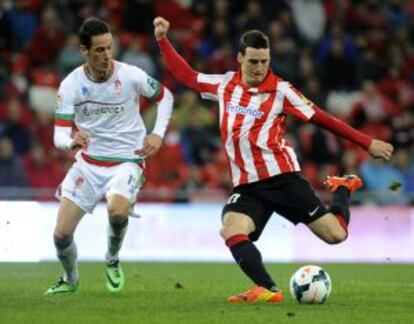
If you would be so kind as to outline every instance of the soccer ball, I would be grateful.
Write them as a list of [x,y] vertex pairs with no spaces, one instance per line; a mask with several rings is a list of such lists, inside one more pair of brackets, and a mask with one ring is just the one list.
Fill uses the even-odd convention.
[[327,272],[318,266],[312,265],[306,265],[297,270],[292,276],[290,280],[290,292],[294,299],[301,303],[314,304],[321,304],[325,302],[331,293],[332,286],[330,277]]

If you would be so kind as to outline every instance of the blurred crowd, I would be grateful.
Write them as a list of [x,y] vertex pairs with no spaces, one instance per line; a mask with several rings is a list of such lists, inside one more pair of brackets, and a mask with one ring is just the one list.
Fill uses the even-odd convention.
[[[356,198],[360,203],[403,204],[414,203],[414,0],[325,0],[246,1],[226,0],[104,0],[100,1],[60,0],[51,1],[31,0],[0,0],[0,197],[12,187],[20,187],[22,192],[31,192],[32,198],[45,199],[42,189],[56,188],[73,161],[73,152],[65,153],[53,147],[53,128],[56,91],[60,81],[73,69],[84,62],[78,51],[77,31],[83,19],[92,15],[102,17],[110,23],[115,37],[115,58],[143,69],[172,90],[175,95],[175,106],[172,121],[159,154],[147,163],[147,179],[141,199],[161,201],[184,201],[224,199],[231,186],[227,165],[219,134],[217,103],[200,100],[198,94],[183,87],[164,69],[152,32],[152,19],[160,14],[172,23],[170,37],[179,51],[195,69],[207,73],[221,73],[238,68],[236,57],[239,36],[246,30],[256,28],[268,33],[271,43],[271,66],[274,72],[287,80],[322,108],[369,135],[392,143],[396,149],[392,162],[387,164],[370,159],[364,151],[308,123],[300,122],[291,117],[288,124],[288,140],[296,149],[305,174],[316,189],[323,191],[322,179],[331,174],[358,173],[365,179],[364,193]],[[141,98],[141,112],[150,130],[157,110],[153,102]],[[395,191],[388,189],[391,183],[402,185]]]

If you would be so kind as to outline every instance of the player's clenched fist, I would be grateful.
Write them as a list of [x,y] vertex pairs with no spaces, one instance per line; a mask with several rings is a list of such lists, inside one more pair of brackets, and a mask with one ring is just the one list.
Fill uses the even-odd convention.
[[87,133],[85,131],[81,130],[77,132],[76,132],[73,138],[72,144],[71,147],[72,149],[86,147],[88,143],[88,139],[89,137]]
[[154,34],[157,41],[164,37],[167,33],[170,26],[170,23],[165,19],[161,17],[156,17],[153,22],[154,28]]
[[147,158],[152,156],[156,154],[159,150],[162,144],[162,137],[156,134],[148,134],[144,139],[143,148],[134,152],[143,158]]
[[387,161],[391,159],[393,151],[393,146],[390,144],[386,142],[379,140],[373,139],[368,151],[369,151],[370,155],[375,158],[379,158],[384,160]]

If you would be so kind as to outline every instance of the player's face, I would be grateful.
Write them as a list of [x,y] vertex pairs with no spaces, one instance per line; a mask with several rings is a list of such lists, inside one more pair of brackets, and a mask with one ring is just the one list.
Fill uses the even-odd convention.
[[244,82],[251,86],[256,86],[260,84],[265,78],[268,72],[270,61],[270,49],[259,49],[247,47],[244,54],[238,52],[238,60],[240,64],[241,68],[243,82]]
[[113,38],[111,33],[107,33],[101,35],[93,36],[91,40],[91,45],[86,55],[89,67],[94,71],[98,73],[105,73],[110,70],[112,55]]

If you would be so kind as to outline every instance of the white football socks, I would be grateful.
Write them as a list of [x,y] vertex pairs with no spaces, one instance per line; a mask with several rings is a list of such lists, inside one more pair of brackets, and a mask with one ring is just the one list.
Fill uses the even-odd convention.
[[64,248],[56,247],[57,251],[57,255],[65,271],[64,280],[71,283],[77,283],[79,278],[78,266],[77,261],[77,248],[73,239],[69,246]]

